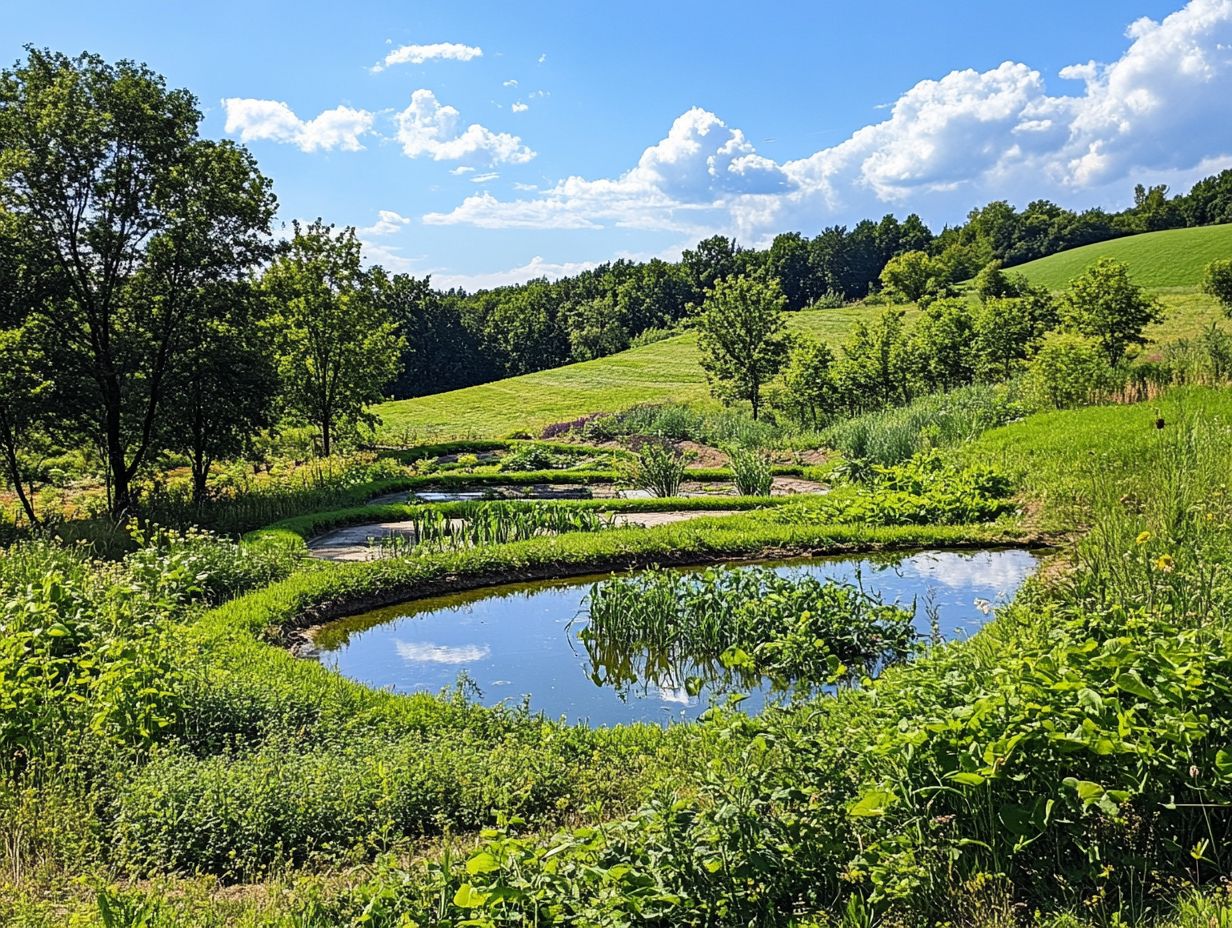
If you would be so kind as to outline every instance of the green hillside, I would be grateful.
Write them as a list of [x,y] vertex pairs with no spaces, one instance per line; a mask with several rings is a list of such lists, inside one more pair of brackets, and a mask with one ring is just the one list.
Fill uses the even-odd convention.
[[1154,289],[1163,288],[1196,287],[1200,282],[1205,266],[1214,259],[1232,257],[1232,224],[1146,233],[1106,242],[1079,247],[1017,266],[1011,270],[1026,274],[1032,282],[1055,290],[1062,289],[1088,266],[1100,257],[1108,256],[1127,263],[1138,285]]
[[[704,400],[708,395],[704,374],[699,366],[694,335],[689,333],[603,358],[425,397],[388,402],[374,408],[383,421],[382,435],[391,440],[457,437],[497,437],[594,412],[619,410],[638,403]],[[1224,316],[1214,301],[1194,291],[1208,262],[1216,258],[1232,256],[1232,224],[1148,233],[1067,251],[1013,268],[1037,283],[1060,290],[1098,258],[1107,255],[1129,264],[1136,282],[1153,290],[1189,291],[1162,294],[1167,315],[1164,323],[1149,328],[1147,335],[1157,342],[1192,336]],[[838,344],[858,319],[873,319],[881,307],[857,305],[840,309],[806,311],[790,315],[790,329]]]
[[[698,362],[695,334],[688,333],[645,346],[625,351],[612,356],[435,395],[384,403],[373,410],[383,419],[382,435],[392,438],[410,437],[423,439],[459,436],[492,437],[600,411],[616,411],[638,403],[699,400],[708,396],[704,375]],[[836,343],[840,342],[858,319],[874,317],[880,308],[856,306],[837,309],[806,311],[791,315],[789,329]]]

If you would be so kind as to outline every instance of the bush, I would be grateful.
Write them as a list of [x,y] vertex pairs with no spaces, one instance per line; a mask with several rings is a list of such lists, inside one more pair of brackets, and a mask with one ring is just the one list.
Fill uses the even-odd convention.
[[561,465],[561,459],[542,446],[534,444],[525,444],[518,447],[500,460],[500,470],[510,472],[525,472],[549,470],[555,469]]
[[1226,314],[1232,316],[1232,258],[1213,260],[1205,269],[1202,284],[1203,292],[1213,297],[1220,303]]
[[649,439],[640,443],[631,462],[626,466],[625,478],[630,485],[659,497],[673,497],[678,495],[685,471],[685,457],[667,442]]
[[728,449],[735,487],[738,495],[750,497],[770,497],[773,479],[771,461],[768,455],[760,451],[742,448],[738,446]]
[[1010,498],[1011,485],[1007,476],[992,468],[981,466],[959,467],[945,463],[936,452],[918,455],[903,464],[887,467],[877,465],[848,469],[851,475],[860,477],[864,482],[836,488],[820,499],[779,507],[772,516],[778,521],[797,524],[859,524],[884,526],[942,524],[968,524],[989,521],[1017,508]]
[[1100,343],[1093,339],[1070,333],[1054,333],[1046,337],[1036,357],[1029,362],[1024,383],[1024,391],[1028,401],[1036,408],[1067,409],[1091,403],[1114,387],[1116,376]]

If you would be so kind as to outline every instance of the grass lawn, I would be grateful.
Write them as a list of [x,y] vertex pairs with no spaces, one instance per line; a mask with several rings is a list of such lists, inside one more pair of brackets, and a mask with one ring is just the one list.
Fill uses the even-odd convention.
[[1017,266],[1011,270],[1026,274],[1033,283],[1057,290],[1063,289],[1088,266],[1101,257],[1108,256],[1129,264],[1135,283],[1152,289],[1199,286],[1205,266],[1214,259],[1232,257],[1232,224],[1146,233],[1106,242],[1079,247]]
[[[688,333],[611,356],[453,391],[381,404],[373,410],[383,419],[382,435],[389,439],[425,441],[449,437],[499,437],[520,429],[533,428],[595,412],[617,411],[639,403],[703,401],[709,396],[705,378],[698,362],[695,333]],[[875,318],[881,307],[854,306],[842,308],[799,312],[789,316],[789,330],[836,344],[844,339],[857,320]]]

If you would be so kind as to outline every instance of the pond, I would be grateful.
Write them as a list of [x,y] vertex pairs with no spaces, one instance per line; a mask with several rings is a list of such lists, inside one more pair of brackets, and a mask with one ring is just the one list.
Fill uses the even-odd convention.
[[[398,692],[439,691],[455,685],[462,674],[484,704],[519,704],[526,698],[531,709],[553,717],[595,725],[693,719],[733,688],[748,696],[741,707],[756,713],[770,700],[785,698],[763,682],[728,684],[711,673],[700,689],[682,684],[692,667],[654,673],[630,685],[613,686],[610,679],[626,677],[629,664],[645,668],[657,662],[628,655],[618,674],[591,655],[579,633],[586,625],[585,602],[592,585],[604,577],[594,576],[567,580],[501,586],[408,603],[337,622],[319,630],[316,637],[322,663],[361,683]],[[1038,564],[1035,554],[1019,548],[975,551],[926,551],[888,557],[825,558],[768,564],[782,576],[809,575],[838,582],[856,583],[887,602],[915,608],[915,628],[925,638],[937,630],[947,640],[969,636],[988,620],[992,606],[1008,601]]]

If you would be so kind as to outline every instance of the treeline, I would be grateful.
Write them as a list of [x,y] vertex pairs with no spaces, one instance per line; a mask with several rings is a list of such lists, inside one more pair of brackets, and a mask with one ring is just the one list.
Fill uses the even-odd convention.
[[[926,255],[928,262],[909,262],[905,279],[918,275],[920,294],[971,278],[992,261],[1008,267],[1075,247],[1148,231],[1232,222],[1232,170],[1199,181],[1187,194],[1170,197],[1166,186],[1136,187],[1133,207],[1117,213],[1097,208],[1076,212],[1041,199],[1020,210],[1003,200],[972,210],[965,223],[933,233],[917,215],[864,220],[851,227],[833,226],[810,238],[796,232],[778,235],[767,250],[743,248],[730,238],[714,236],[685,251],[680,261],[612,262],[551,283],[543,279],[474,293],[434,290],[427,279],[395,276],[396,311],[407,345],[402,374],[389,389],[398,398],[425,395],[607,355],[666,335],[693,313],[715,282],[741,274],[776,280],[790,310],[838,305],[882,289],[882,274],[890,260],[909,254]],[[906,295],[916,298],[909,283]]]
[[138,481],[174,461],[190,463],[195,500],[203,502],[212,463],[245,455],[257,437],[282,424],[311,425],[328,455],[335,438],[372,419],[367,409],[397,375],[404,343],[391,309],[396,289],[381,269],[364,267],[355,230],[338,231],[318,221],[277,243],[271,229],[276,207],[271,184],[242,146],[199,138],[200,112],[191,93],[168,89],[160,76],[129,61],[112,65],[88,53],[75,58],[31,49],[25,62],[0,73],[0,460],[30,522],[38,524],[33,488],[47,477],[49,461],[74,455],[80,466],[105,482],[110,513],[120,520],[138,511]]

